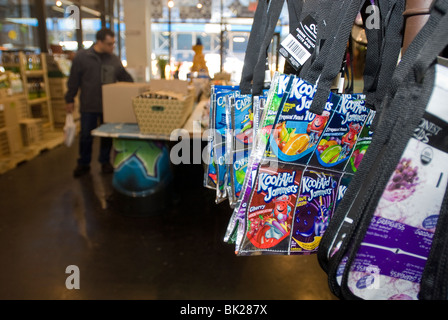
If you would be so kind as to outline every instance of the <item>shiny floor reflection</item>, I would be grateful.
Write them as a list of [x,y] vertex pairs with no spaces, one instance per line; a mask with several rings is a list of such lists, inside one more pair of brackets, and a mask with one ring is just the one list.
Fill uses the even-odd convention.
[[[316,256],[275,256],[235,257],[233,246],[222,241],[231,212],[227,202],[215,205],[214,192],[202,186],[202,169],[200,165],[175,167],[176,181],[165,198],[159,197],[143,202],[125,203],[116,195],[111,183],[113,176],[100,174],[100,165],[93,163],[90,174],[79,179],[71,177],[77,153],[76,146],[69,148],[62,145],[46,152],[0,176],[0,256],[0,299],[247,299],[328,300],[337,299],[329,292],[326,275],[319,267]],[[80,272],[80,289],[66,289],[66,267],[76,265]],[[122,213],[129,208],[158,214],[143,216],[130,216]]]

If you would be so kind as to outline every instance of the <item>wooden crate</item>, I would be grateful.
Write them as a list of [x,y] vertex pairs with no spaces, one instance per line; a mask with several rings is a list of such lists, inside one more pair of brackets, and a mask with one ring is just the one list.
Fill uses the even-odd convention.
[[20,122],[21,134],[24,147],[25,146],[29,146],[41,142],[43,138],[43,123],[42,119],[36,118],[30,118],[26,119],[22,119]]

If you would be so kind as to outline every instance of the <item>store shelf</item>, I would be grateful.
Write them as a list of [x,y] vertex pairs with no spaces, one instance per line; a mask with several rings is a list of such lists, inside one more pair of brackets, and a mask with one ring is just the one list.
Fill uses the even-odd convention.
[[28,103],[31,105],[39,104],[43,103],[47,103],[49,99],[46,97],[41,97],[43,98],[29,99],[28,98]]
[[[64,134],[62,128],[55,129],[53,118],[52,98],[50,94],[50,82],[48,76],[47,66],[46,62],[47,58],[46,54],[42,54],[36,55],[37,59],[41,63],[31,66],[38,69],[32,70],[27,69],[28,56],[21,52],[16,52],[18,64],[8,64],[7,68],[14,68],[14,72],[20,73],[21,80],[23,85],[23,93],[11,95],[6,89],[0,92],[0,174],[15,168],[20,164],[30,160],[37,156],[43,151],[52,149],[64,143]],[[34,84],[37,84],[40,90],[35,90]]]
[[[24,93],[27,98],[27,102],[30,110],[29,114],[33,114],[31,111],[31,107],[35,107],[41,105],[40,107],[43,108],[39,114],[45,115],[44,123],[46,123],[50,130],[54,130],[53,119],[53,115],[50,98],[50,94],[48,74],[47,63],[47,57],[45,53],[37,54],[40,65],[35,70],[31,70],[27,69],[27,58],[24,52],[19,52],[20,70],[21,75],[23,83]],[[43,85],[43,93],[44,97],[40,98],[34,98],[30,99],[30,94],[28,86],[30,83],[30,79],[35,79],[37,78],[41,78]]]
[[42,77],[44,75],[45,71],[43,70],[29,70],[25,71],[26,76],[29,77]]

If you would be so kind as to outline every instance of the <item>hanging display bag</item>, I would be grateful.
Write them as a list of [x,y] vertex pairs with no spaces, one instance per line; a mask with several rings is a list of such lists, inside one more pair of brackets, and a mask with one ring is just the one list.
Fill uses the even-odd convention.
[[[448,181],[448,145],[446,139],[448,131],[448,110],[443,96],[447,91],[435,90],[446,72],[445,67],[436,66],[437,56],[448,43],[448,0],[435,1],[428,21],[406,51],[395,71],[376,123],[374,138],[335,213],[323,241],[330,240],[332,247],[319,248],[328,259],[327,266],[330,288],[336,296],[346,299],[420,299],[420,289],[429,297],[440,288],[434,281],[435,273],[424,272],[428,262],[433,261],[428,266],[443,272],[434,261],[436,256],[443,256],[439,246],[432,246],[446,241],[440,230],[446,214],[446,188]],[[333,230],[339,230],[336,237]],[[424,273],[428,276],[422,279]]]
[[[341,97],[330,92],[331,84],[324,83],[321,92],[326,90],[327,98],[322,104],[317,104],[316,112],[311,112],[311,107],[317,86],[292,75],[289,80],[285,79],[278,84],[281,88],[286,87],[286,83],[290,84],[290,92],[279,108],[270,134],[266,142],[266,147],[255,178],[249,199],[246,203],[245,214],[246,229],[237,253],[241,255],[262,254],[290,254],[291,230],[293,223],[301,224],[294,220],[301,219],[296,211],[297,200],[300,194],[300,186],[304,184],[302,178],[304,172],[317,173],[319,181],[327,187],[322,167],[306,167],[318,145],[322,134],[335,113],[341,106]],[[338,10],[338,6],[346,2],[336,4],[332,7],[334,14],[340,17],[341,25],[336,29],[333,39],[326,42],[322,48],[321,55],[317,57],[310,70],[318,70],[320,65],[323,70],[324,78],[334,78],[339,72],[347,41],[354,19],[360,8],[361,1],[347,1],[349,8],[345,11]],[[297,234],[311,232],[312,244],[309,243],[309,237],[305,240],[296,242],[304,245],[297,252],[303,254],[313,253],[317,248],[321,233],[325,231],[325,226],[330,217],[328,209],[323,216],[316,216],[317,212],[311,217],[312,222],[308,225],[301,223],[307,230],[297,230]],[[335,194],[340,175],[329,174],[334,181],[329,181]],[[364,125],[368,112],[367,108],[359,107],[356,110],[364,110],[364,118],[360,127]],[[329,68],[321,62],[326,59],[337,66]],[[346,159],[352,153],[348,150]],[[321,84],[319,76],[318,91]],[[334,204],[325,203],[333,208]],[[327,192],[326,189],[319,192]]]

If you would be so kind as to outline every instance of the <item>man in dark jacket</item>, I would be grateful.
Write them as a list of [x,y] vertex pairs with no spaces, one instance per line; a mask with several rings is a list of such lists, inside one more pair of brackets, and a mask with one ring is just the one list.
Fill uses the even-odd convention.
[[[90,132],[103,122],[102,85],[119,81],[134,82],[129,73],[125,70],[120,60],[113,52],[115,41],[115,37],[114,32],[109,29],[103,28],[96,33],[96,41],[88,50],[80,50],[75,56],[72,63],[70,74],[67,85],[68,90],[65,96],[66,104],[66,112],[71,113],[74,109],[74,98],[80,88],[80,100],[81,128],[80,133],[79,156],[77,162],[77,166],[74,171],[74,176],[78,177],[90,171],[90,163],[91,161],[93,138]],[[110,163],[110,153],[112,145],[112,138],[100,138],[100,148],[99,161],[101,165],[103,173],[113,173],[113,167]]]

